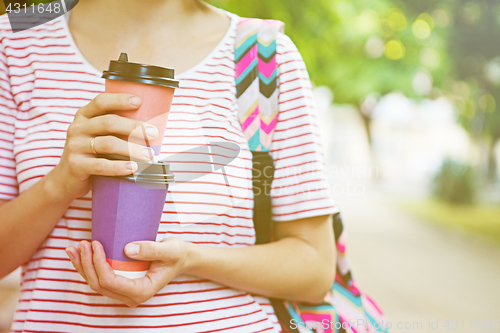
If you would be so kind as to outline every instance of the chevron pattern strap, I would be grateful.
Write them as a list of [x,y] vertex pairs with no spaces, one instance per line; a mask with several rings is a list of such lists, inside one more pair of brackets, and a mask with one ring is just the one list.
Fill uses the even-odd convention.
[[276,59],[277,39],[278,32],[283,32],[283,23],[278,21],[253,19],[242,19],[238,25],[235,49],[236,88],[239,108],[238,117],[247,140],[251,151],[269,151],[278,116],[278,101],[277,78],[278,71]]
[[[249,19],[242,19],[239,24],[235,44],[236,86],[238,102],[238,117],[253,155],[253,170],[257,169],[262,174],[266,174],[263,170],[265,164],[258,159],[266,156],[272,159],[268,153],[277,121],[278,113],[278,100],[276,51],[277,47],[276,41],[278,32],[283,30],[283,23],[276,21]],[[282,327],[287,329],[289,333],[299,331],[303,333],[312,333],[318,331],[313,327],[320,328],[323,333],[368,333],[389,331],[383,325],[385,318],[383,313],[375,302],[357,288],[352,276],[345,252],[345,234],[340,213],[333,216],[333,225],[337,254],[336,276],[331,289],[322,303],[318,305],[301,302],[286,301],[269,298]],[[262,191],[256,195],[254,184],[254,224],[258,240],[261,233],[267,233],[268,237],[260,237],[269,243],[271,231],[271,198]],[[254,173],[252,179],[258,184],[262,182]],[[301,329],[291,326],[292,319]],[[329,323],[329,327],[324,326],[324,322]]]

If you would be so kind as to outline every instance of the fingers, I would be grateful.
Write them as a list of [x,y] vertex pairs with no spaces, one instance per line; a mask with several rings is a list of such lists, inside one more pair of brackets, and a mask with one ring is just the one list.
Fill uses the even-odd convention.
[[162,260],[162,253],[161,248],[157,245],[160,243],[149,241],[144,241],[140,242],[136,242],[127,244],[124,250],[127,256],[133,259],[147,261],[153,261]]
[[93,255],[92,258],[93,266],[95,269],[96,274],[98,278],[98,282],[101,287],[108,289],[112,286],[114,281],[118,276],[114,272],[110,265],[106,260],[104,251],[100,242],[98,247],[96,244],[99,243],[95,240],[92,244],[92,251]]
[[[78,250],[73,247],[68,247],[66,250],[73,264],[79,273],[85,278],[91,289],[100,294],[120,301],[126,304],[130,307],[134,307],[144,302],[149,299],[173,278],[175,274],[174,270],[159,266],[151,268],[146,277],[132,280],[115,274],[111,267],[107,262],[103,247],[99,242],[95,241],[91,244],[86,241],[82,241],[79,245]],[[154,263],[161,265],[159,261]]]
[[109,160],[102,158],[81,158],[77,161],[69,163],[79,163],[78,168],[85,173],[90,175],[113,176],[124,176],[129,175],[137,171],[138,167],[137,163],[132,161],[117,161]]
[[136,120],[123,117],[116,114],[108,114],[92,118],[87,121],[83,131],[90,136],[109,134],[119,135],[141,139],[143,142],[154,140],[158,135],[158,129],[153,125]]
[[[126,296],[126,295],[115,293],[112,291],[107,289],[100,284],[100,279],[94,267],[93,258],[93,252],[90,244],[86,241],[82,241],[79,246],[80,251],[81,265],[85,275],[87,283],[88,283],[91,289],[98,293],[103,295],[120,301],[124,303],[130,307],[136,307],[139,303]],[[109,265],[106,261],[104,251],[100,255],[104,257],[104,261],[108,266],[112,274],[114,273]]]
[[115,274],[110,266],[106,261],[103,247],[99,242],[95,241],[92,243],[93,253],[93,261],[95,269],[99,278],[99,282],[102,287],[112,292],[119,294],[126,295],[138,303],[141,303],[151,298],[161,287],[157,288],[153,285],[153,281],[148,278],[130,279]]
[[[139,144],[128,142],[114,136],[99,136],[94,139],[94,149],[99,154],[112,154],[130,157],[135,160],[150,161],[155,154],[154,149],[146,147]],[[79,141],[81,141],[82,150],[86,149],[89,154],[93,154],[90,143],[89,138],[85,138]]]
[[116,111],[120,111],[133,110],[139,108],[142,102],[140,98],[136,96],[128,94],[122,93],[118,94],[114,93],[102,93],[97,96],[88,104],[80,109],[77,114],[85,117],[90,118],[95,117],[99,115],[103,115],[109,112]]
[[87,280],[87,278],[83,269],[81,262],[80,251],[74,247],[70,246],[65,250],[73,265],[79,274],[86,280]]
[[81,256],[81,264],[87,281],[89,285],[94,291],[99,291],[100,287],[97,275],[93,266],[92,255],[92,250],[90,249],[90,245],[87,241],[83,241],[79,244],[79,248]]
[[132,259],[148,261],[161,261],[168,264],[175,264],[182,261],[186,255],[182,245],[184,245],[182,241],[173,237],[169,237],[161,242],[141,241],[127,244],[124,250],[126,255]]

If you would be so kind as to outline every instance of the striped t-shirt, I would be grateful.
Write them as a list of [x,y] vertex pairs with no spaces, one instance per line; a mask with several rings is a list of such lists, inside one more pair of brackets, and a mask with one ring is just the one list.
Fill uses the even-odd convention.
[[[161,150],[161,156],[175,161],[170,168],[178,180],[168,191],[157,239],[172,236],[205,246],[231,247],[252,246],[256,240],[252,220],[253,196],[251,180],[251,153],[237,118],[237,104],[235,93],[234,41],[239,17],[228,13],[231,17],[231,25],[222,41],[201,63],[176,77],[181,83],[176,91]],[[280,330],[268,299],[194,276],[180,275],[149,300],[134,309],[94,292],[72,266],[64,250],[67,246],[76,246],[79,241],[91,238],[91,193],[74,200],[51,233],[29,261],[22,266],[21,294],[11,332],[100,332],[104,330],[120,332],[275,332]],[[102,74],[85,60],[73,41],[65,19],[61,17],[39,26],[13,35],[5,14],[0,21],[0,199],[14,199],[54,168],[62,155],[67,130],[77,110],[105,90]],[[278,40],[279,86],[279,117],[271,149],[276,169],[271,193],[274,221],[286,221],[333,213],[337,211],[330,197],[315,117],[311,86],[302,57],[289,38],[280,33]],[[240,154],[227,165],[211,173],[192,169],[190,151],[214,141],[236,143],[240,148]],[[216,163],[209,159],[204,163]],[[192,172],[200,172],[194,178]]]

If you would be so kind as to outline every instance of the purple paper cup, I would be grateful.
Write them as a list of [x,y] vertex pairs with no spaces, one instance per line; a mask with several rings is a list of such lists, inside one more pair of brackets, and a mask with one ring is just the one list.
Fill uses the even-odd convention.
[[160,223],[169,184],[173,182],[172,177],[163,181],[147,179],[134,180],[133,176],[128,179],[113,177],[93,176],[92,181],[92,240],[97,240],[103,245],[107,261],[117,274],[130,278],[137,278],[144,277],[149,267],[150,262],[131,259],[125,255],[124,248],[128,243],[136,241],[155,241]]

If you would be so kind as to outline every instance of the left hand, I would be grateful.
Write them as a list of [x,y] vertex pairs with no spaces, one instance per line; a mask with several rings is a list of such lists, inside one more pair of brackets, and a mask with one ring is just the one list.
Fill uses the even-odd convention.
[[91,244],[87,241],[80,242],[78,249],[74,247],[66,247],[66,252],[75,268],[89,284],[90,288],[98,293],[125,303],[128,307],[134,307],[148,300],[172,280],[187,268],[187,243],[179,239],[171,237],[159,242],[144,241],[129,243],[125,248],[125,254],[132,259],[147,261],[152,261],[149,269],[145,277],[137,279],[129,279],[116,274],[106,260],[105,252],[100,242],[95,241]]

